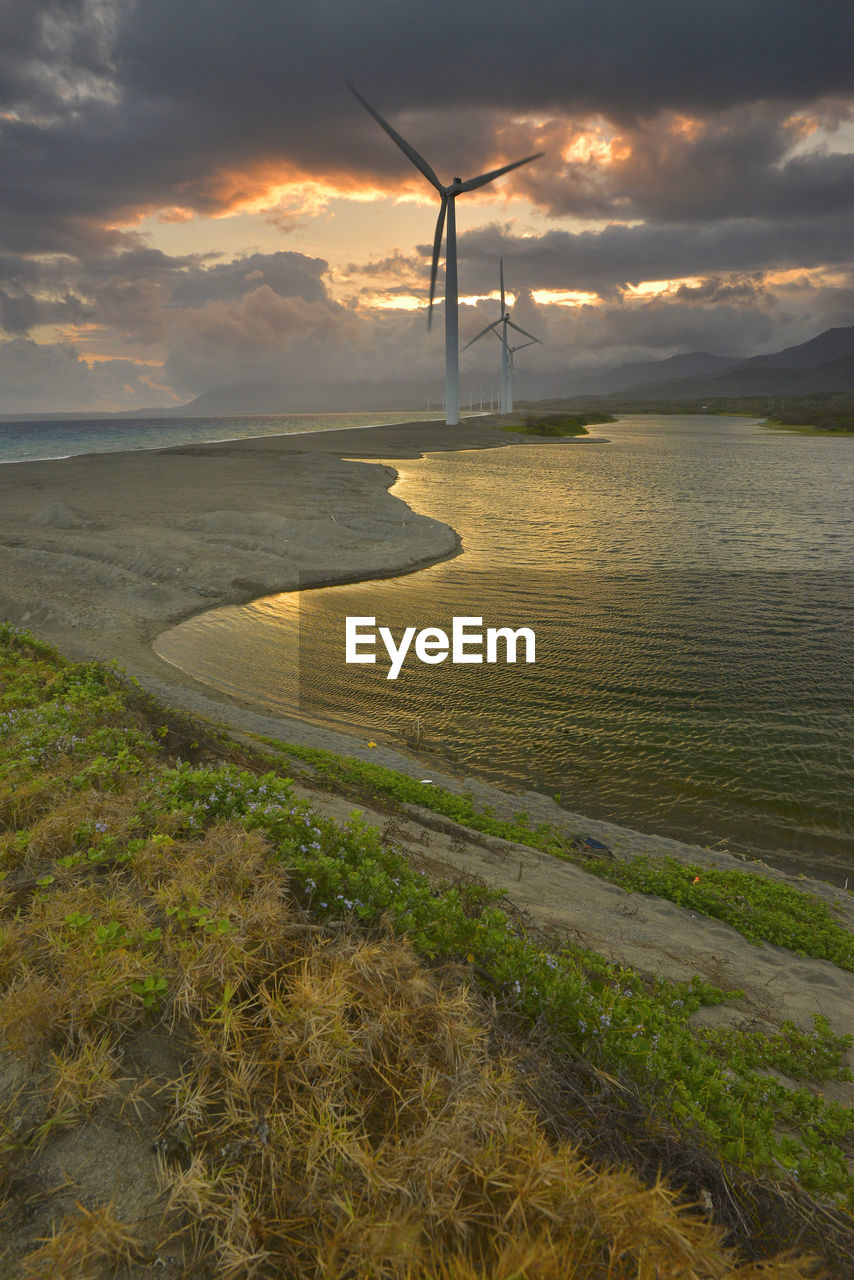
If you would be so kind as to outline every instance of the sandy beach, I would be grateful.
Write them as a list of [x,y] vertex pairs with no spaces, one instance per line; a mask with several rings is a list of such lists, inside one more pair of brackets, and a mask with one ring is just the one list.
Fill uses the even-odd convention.
[[[417,457],[424,452],[521,445],[526,438],[497,432],[487,421],[475,419],[456,429],[432,422],[119,454],[114,453],[0,467],[0,616],[27,628],[74,659],[115,660],[159,698],[245,733],[260,733],[352,754],[472,793],[504,815],[525,807],[534,819],[605,841],[618,857],[663,853],[707,865],[745,867],[729,855],[587,819],[536,793],[508,794],[473,778],[453,778],[423,761],[303,722],[277,718],[213,692],[155,656],[151,644],[162,630],[200,611],[306,585],[396,575],[459,553],[459,538],[451,527],[410,509],[388,492],[396,474],[391,467],[367,460]],[[506,889],[536,928],[560,934],[644,972],[684,979],[693,973],[746,990],[746,999],[711,1013],[770,1027],[788,1017],[809,1028],[812,1013],[823,1013],[842,1034],[854,1024],[854,975],[823,961],[798,958],[776,947],[755,948],[732,928],[657,899],[627,893],[563,862],[527,848],[453,831],[429,813],[412,811],[399,843],[435,872],[468,871]],[[803,878],[797,883],[821,895],[852,928],[854,911],[835,889]],[[352,807],[338,797],[311,792],[312,803],[332,816],[344,817]],[[791,882],[794,877],[751,863],[758,873]],[[589,440],[555,442],[554,447],[589,447]],[[366,819],[381,827],[386,815],[367,812]]]
[[150,451],[94,454],[53,461],[13,464],[0,468],[0,536],[2,563],[0,614],[27,626],[74,657],[116,659],[136,676],[164,675],[166,668],[151,652],[151,641],[165,628],[204,609],[306,585],[401,573],[456,553],[460,542],[452,529],[414,513],[387,492],[395,477],[390,468],[343,461],[341,457],[417,457],[426,431],[433,449],[476,447],[502,442],[493,428],[469,425],[453,433],[437,423],[276,437]]

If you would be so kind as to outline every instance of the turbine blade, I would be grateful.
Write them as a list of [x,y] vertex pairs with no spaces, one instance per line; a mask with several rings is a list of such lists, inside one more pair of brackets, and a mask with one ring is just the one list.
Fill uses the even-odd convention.
[[541,157],[545,153],[537,153],[507,165],[463,182],[458,189],[460,193],[472,191],[485,185],[510,171]]
[[443,190],[440,209],[435,232],[432,258],[428,314],[428,332],[432,324],[432,310],[434,298],[439,256],[443,235],[447,204],[447,198]]
[[434,170],[406,140],[397,132],[355,88],[348,80],[347,86],[356,98],[386,132],[410,160],[437,190],[443,192],[444,188]]
[[511,320],[507,320],[507,324],[517,332],[530,339],[534,342],[542,344],[540,339],[535,337],[517,325]]
[[464,351],[473,344],[492,330],[496,329],[497,325],[502,322],[498,320],[488,325],[463,347],[461,350]]
[[501,311],[502,317],[505,313],[505,293],[503,269],[503,258],[500,258],[500,284],[501,306]]

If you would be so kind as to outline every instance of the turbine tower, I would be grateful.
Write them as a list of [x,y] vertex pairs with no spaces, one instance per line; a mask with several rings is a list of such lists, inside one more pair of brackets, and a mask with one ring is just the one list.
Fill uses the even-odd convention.
[[445,266],[445,329],[446,425],[459,424],[459,368],[458,301],[455,202],[457,196],[484,186],[505,174],[539,157],[542,153],[538,153],[467,180],[455,177],[450,185],[443,185],[433,169],[420,155],[375,109],[348,81],[348,88],[440,195],[440,209],[434,237],[428,313],[428,330],[432,321],[432,310],[439,259],[446,219],[447,223]]
[[[466,350],[489,332],[495,332],[502,344],[500,378],[499,413],[511,412],[513,408],[513,389],[512,382],[514,363],[514,356],[517,351],[541,341],[514,323],[511,319],[506,305],[502,257],[500,261],[500,303],[501,311],[499,319],[488,325],[473,338],[462,350]],[[509,328],[530,340],[511,347],[508,337]],[[501,333],[497,332],[501,325]]]

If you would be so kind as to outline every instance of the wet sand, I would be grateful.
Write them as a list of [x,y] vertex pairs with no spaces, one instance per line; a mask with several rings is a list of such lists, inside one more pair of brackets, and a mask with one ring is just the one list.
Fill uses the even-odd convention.
[[417,457],[424,451],[509,444],[513,438],[481,423],[454,428],[430,423],[257,439],[138,452],[96,454],[0,467],[0,614],[54,643],[71,656],[116,659],[135,675],[165,676],[167,668],[150,650],[157,633],[197,612],[303,586],[404,573],[458,552],[459,538],[448,526],[415,513],[387,492],[396,475],[390,467],[342,459]]

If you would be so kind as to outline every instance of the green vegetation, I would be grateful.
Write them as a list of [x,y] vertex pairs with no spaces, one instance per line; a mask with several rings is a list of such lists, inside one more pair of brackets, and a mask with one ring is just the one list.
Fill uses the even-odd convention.
[[331,787],[367,802],[388,799],[397,803],[420,805],[474,830],[509,840],[517,840],[558,856],[569,854],[569,843],[548,823],[531,827],[526,813],[522,810],[510,821],[497,817],[489,808],[477,808],[470,794],[457,794],[435,785],[423,783],[409,776],[372,762],[341,756],[326,750],[282,743],[267,737],[261,739],[287,761],[301,761],[310,765],[313,775]]
[[825,435],[845,435],[854,433],[854,395],[842,393],[824,393],[801,397],[788,397],[774,401],[768,410],[768,425],[782,429],[795,430],[802,433]]
[[502,430],[537,437],[556,438],[588,435],[587,425],[601,424],[616,421],[611,415],[597,412],[591,412],[572,416],[563,413],[527,415],[520,424],[501,426]]
[[634,891],[658,896],[731,925],[754,943],[768,942],[785,947],[797,954],[831,961],[841,968],[854,972],[854,935],[835,920],[827,906],[814,896],[788,885],[745,872],[687,865],[671,857],[654,859],[643,856],[629,861],[603,865],[599,859],[585,863],[586,868]]
[[427,785],[385,767],[313,748],[285,745],[264,739],[287,759],[308,762],[316,776],[331,786],[366,801],[388,799],[398,803],[420,805],[481,833],[525,844],[582,866],[588,871],[632,891],[652,894],[729,924],[754,943],[769,942],[813,958],[830,960],[841,968],[854,970],[854,937],[816,896],[762,876],[736,870],[704,869],[669,857],[655,859],[645,856],[618,862],[585,856],[567,837],[549,824],[531,825],[523,811],[510,820],[501,819],[487,809],[478,809],[470,795],[459,795],[434,785]]
[[[850,1043],[819,1018],[812,1033],[786,1025],[776,1034],[692,1026],[698,1008],[739,997],[700,981],[649,980],[577,947],[544,948],[484,887],[432,882],[355,815],[341,827],[296,799],[288,779],[199,730],[192,763],[169,754],[177,733],[139,689],[100,665],[72,665],[22,633],[3,626],[0,639],[0,1036],[31,1073],[14,1095],[0,1098],[0,1193],[14,1216],[21,1170],[58,1134],[112,1107],[153,1108],[160,1116],[175,1231],[188,1230],[200,1267],[191,1274],[435,1276],[448,1280],[569,1275],[579,1258],[591,1280],[637,1276],[640,1254],[658,1277],[679,1275],[687,1257],[697,1276],[728,1275],[716,1237],[704,1224],[679,1218],[662,1188],[641,1191],[628,1175],[592,1176],[567,1146],[553,1146],[518,1097],[509,1064],[491,1059],[482,1015],[467,988],[497,1003],[516,1023],[645,1105],[652,1128],[664,1126],[747,1172],[797,1177],[802,1188],[829,1201],[854,1203],[854,1183],[845,1164],[852,1113],[793,1080],[848,1079],[841,1061]],[[464,824],[556,851],[561,842],[549,829],[476,811],[471,801],[372,766],[291,747],[281,748],[338,786],[358,784],[407,803],[424,803]],[[102,1274],[77,1262],[82,1253],[114,1266],[141,1249],[107,1205],[99,1218],[82,1212],[29,1257],[27,1275]],[[158,1027],[181,1049],[183,1066],[168,1090],[126,1077],[127,1048]],[[759,919],[770,914],[761,889],[750,900]],[[771,1276],[808,1275],[793,1264]],[[781,930],[801,927],[791,911]],[[622,1228],[631,1199],[634,1227]]]
[[677,415],[694,414],[727,416],[731,415],[765,418],[769,427],[785,428],[811,434],[846,435],[854,432],[854,395],[849,393],[818,392],[804,395],[778,396],[699,397],[680,399],[661,399],[639,396],[610,395],[555,401],[530,402],[527,407],[543,412],[560,410],[585,422],[593,421],[595,412],[603,414],[602,421],[613,421],[611,414],[638,414]]

